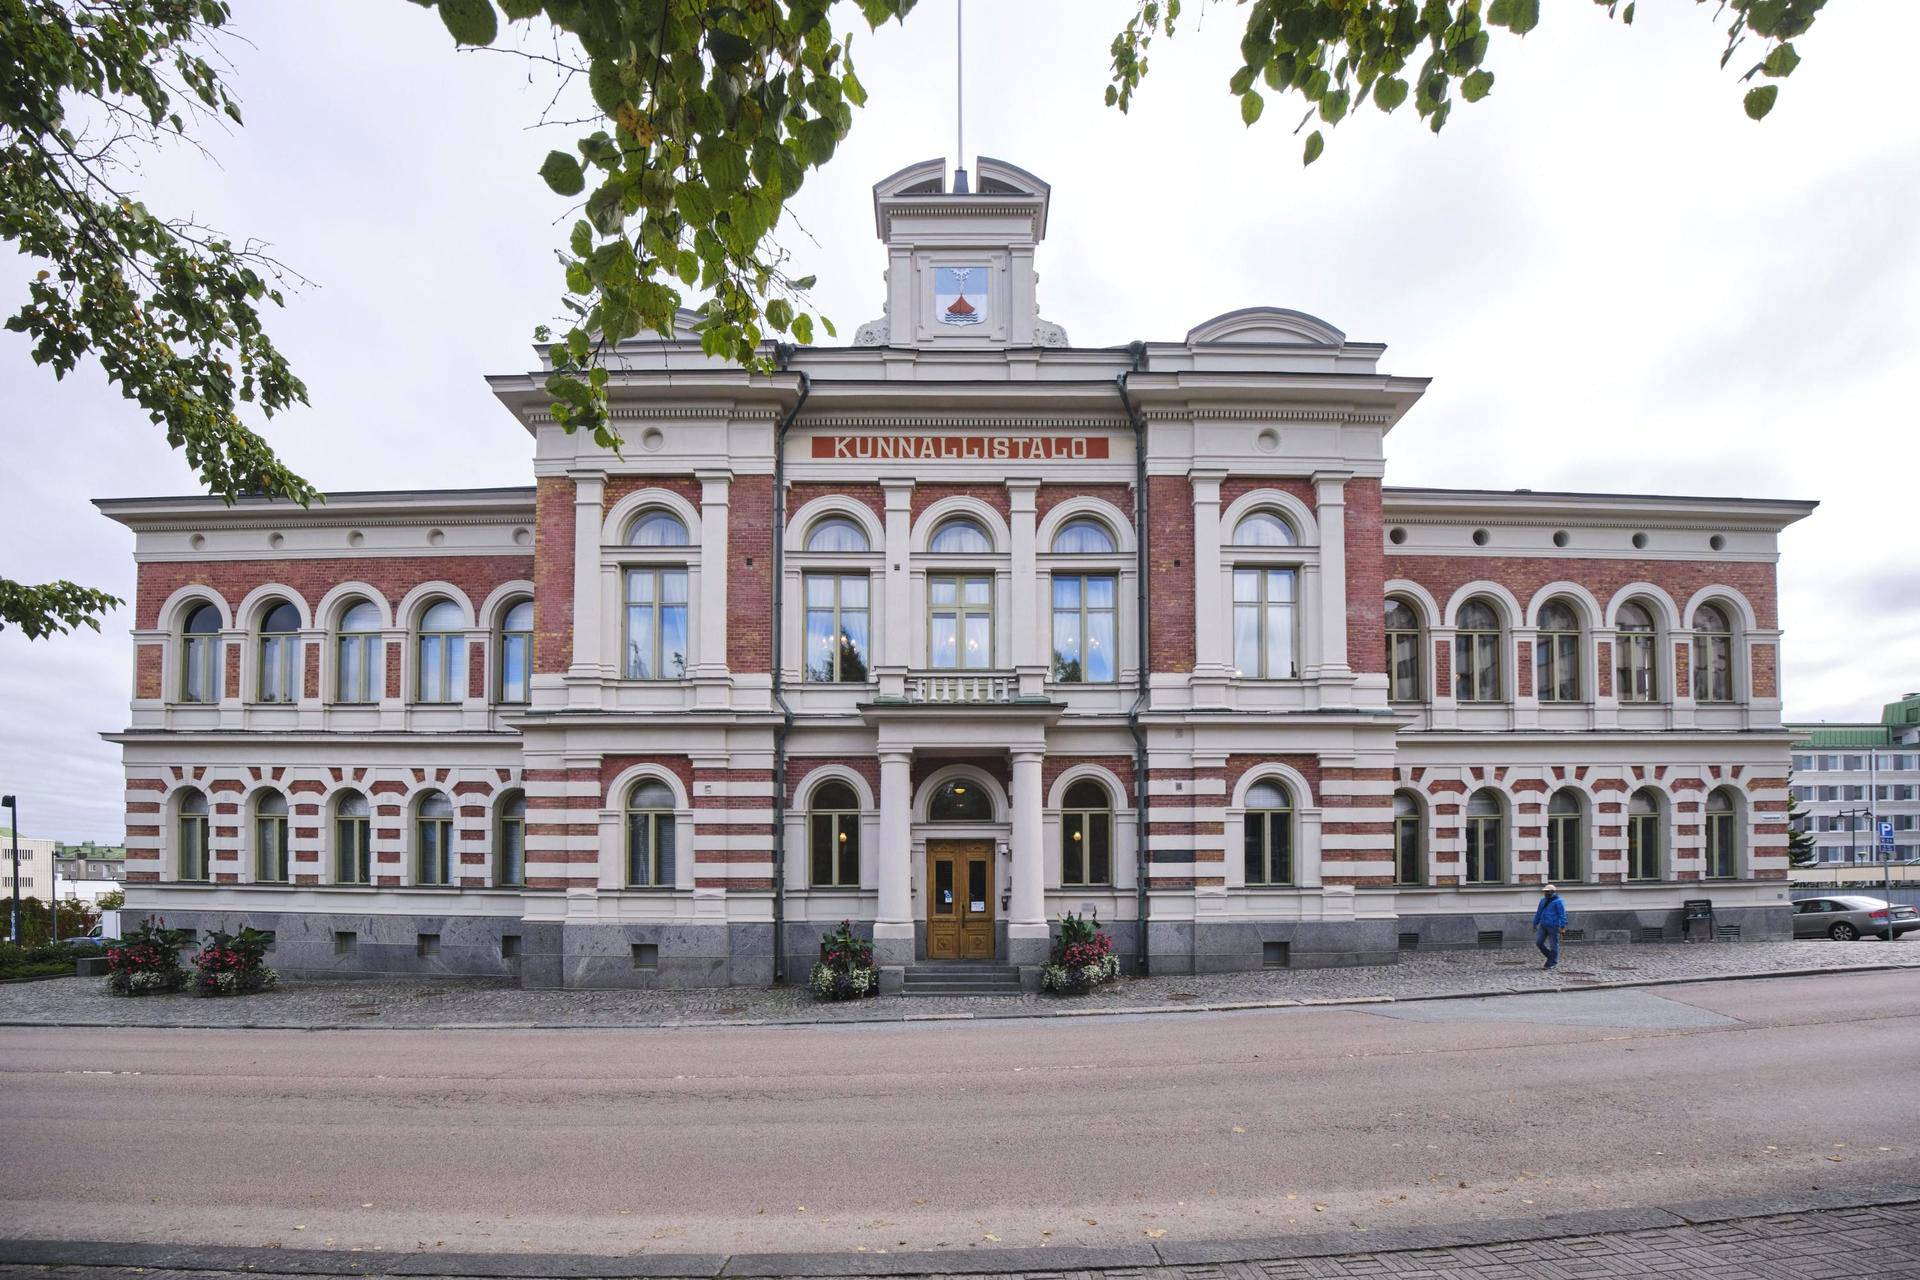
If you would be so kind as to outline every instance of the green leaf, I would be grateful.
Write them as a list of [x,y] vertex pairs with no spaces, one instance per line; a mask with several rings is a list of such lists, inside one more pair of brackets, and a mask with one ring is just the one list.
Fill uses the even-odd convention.
[[579,220],[572,226],[569,243],[569,247],[575,256],[584,258],[591,252],[593,245],[593,232],[590,224],[583,220]]
[[1391,76],[1384,76],[1375,82],[1373,93],[1375,105],[1383,111],[1390,112],[1406,102],[1410,87],[1405,80]]
[[1319,130],[1314,130],[1305,141],[1303,164],[1310,165],[1321,156],[1324,150],[1324,138]]
[[793,319],[793,311],[791,305],[783,299],[777,298],[767,301],[764,312],[768,324],[777,331],[785,333]]
[[798,342],[803,345],[811,345],[813,338],[812,317],[803,313],[795,316],[792,323],[792,331]]
[[1773,107],[1778,94],[1778,85],[1764,85],[1753,88],[1746,94],[1743,103],[1746,114],[1755,121],[1763,119]]
[[439,10],[443,23],[458,44],[473,46],[490,46],[498,34],[497,15],[490,0],[440,0]]
[[551,190],[563,196],[576,196],[584,189],[585,181],[582,169],[573,156],[557,150],[549,152],[539,171]]
[[1462,85],[1462,95],[1467,102],[1478,102],[1487,96],[1494,82],[1494,73],[1483,69],[1472,72],[1464,78]]
[[1763,62],[1762,69],[1767,76],[1777,78],[1788,76],[1800,64],[1800,58],[1792,43],[1783,43],[1773,50]]
[[1249,89],[1240,96],[1240,114],[1244,125],[1251,126],[1260,118],[1264,108],[1264,100],[1257,91]]

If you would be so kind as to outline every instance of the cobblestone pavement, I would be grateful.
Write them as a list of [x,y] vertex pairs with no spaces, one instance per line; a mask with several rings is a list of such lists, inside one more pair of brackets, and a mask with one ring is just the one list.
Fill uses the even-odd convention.
[[469,979],[347,980],[288,980],[275,992],[237,999],[207,1000],[184,994],[129,999],[107,996],[101,979],[71,978],[0,985],[0,1025],[259,1026],[285,1027],[666,1026],[694,1023],[851,1022],[951,1017],[1037,1016],[1308,1002],[1421,998],[1513,992],[1578,990],[1611,983],[1740,977],[1809,970],[1831,971],[1890,965],[1920,968],[1920,941],[1842,943],[1806,942],[1567,946],[1559,972],[1543,972],[1531,949],[1435,952],[1406,955],[1399,964],[1360,968],[1294,970],[1123,980],[1087,996],[885,997],[841,1004],[816,1004],[804,989],[718,988],[683,990],[527,991],[504,983]]
[[[938,1273],[953,1280],[973,1280],[991,1275],[1016,1280],[1342,1280],[1351,1276],[1396,1280],[1585,1280],[1676,1275],[1703,1280],[1819,1280],[1858,1276],[1920,1278],[1920,1204],[1904,1203],[1685,1224],[1653,1229],[1477,1244],[1330,1254],[1309,1246],[1280,1259],[1074,1271],[968,1272],[944,1265]],[[210,1280],[235,1274],[233,1269],[219,1271],[131,1266],[3,1265],[0,1280]],[[756,1276],[769,1274],[750,1259],[712,1259],[694,1276]],[[263,1280],[290,1280],[327,1274],[330,1268],[312,1264],[278,1275],[269,1268],[248,1264],[245,1273]],[[619,1275],[620,1269],[551,1258],[553,1275]],[[406,1268],[405,1274],[459,1277],[458,1259],[445,1259],[445,1267],[429,1256]],[[545,1274],[536,1258],[511,1258],[490,1274],[530,1277]],[[866,1254],[856,1273],[864,1279],[924,1273],[888,1273],[885,1259]],[[827,1280],[829,1268],[807,1264],[798,1272],[814,1280]],[[379,1278],[384,1271],[356,1267],[353,1274]],[[672,1275],[637,1267],[628,1274]]]

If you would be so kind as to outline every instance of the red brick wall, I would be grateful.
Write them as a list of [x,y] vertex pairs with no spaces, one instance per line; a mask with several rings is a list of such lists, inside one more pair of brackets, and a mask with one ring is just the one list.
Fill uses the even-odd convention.
[[[604,482],[602,512],[609,511],[622,499],[632,493],[647,489],[661,490],[675,494],[683,499],[697,511],[701,507],[703,495],[703,482],[691,476],[623,476],[610,477]],[[690,539],[697,545],[700,535],[697,525],[689,529]]]
[[[687,757],[674,755],[608,755],[601,758],[599,770],[599,781],[601,792],[601,808],[618,808],[624,801],[624,797],[612,795],[609,789],[621,773],[633,766],[641,764],[653,765],[672,773],[680,780],[691,803],[694,792],[693,768]],[[530,771],[525,775],[529,781],[535,780],[537,771]],[[567,802],[574,807],[579,807],[577,797]],[[530,806],[535,798],[530,798]]]
[[[1314,483],[1309,479],[1298,477],[1233,476],[1222,480],[1220,499],[1222,512],[1248,493],[1257,490],[1277,490],[1294,496],[1317,514],[1317,496]],[[1223,544],[1231,540],[1231,530],[1223,527],[1221,536]]]
[[917,521],[924,512],[935,503],[952,496],[970,497],[986,503],[999,513],[1002,519],[1010,522],[1011,516],[1010,498],[1004,485],[972,485],[945,483],[925,483],[916,485],[912,495],[911,508],[912,519]]
[[213,562],[151,562],[139,566],[136,606],[136,627],[156,627],[160,608],[173,593],[187,585],[207,586],[236,608],[249,592],[264,584],[277,583],[300,595],[311,608],[338,583],[361,581],[382,595],[396,607],[408,591],[425,582],[448,582],[465,592],[477,610],[490,592],[505,582],[528,578],[535,569],[534,556],[525,552],[495,555],[379,557],[349,557],[302,560],[269,559]]
[[1109,797],[1115,808],[1128,808],[1133,806],[1133,786],[1134,758],[1130,755],[1070,755],[1049,753],[1042,761],[1043,798],[1051,796],[1056,781],[1066,771],[1084,764],[1096,765],[1106,769],[1119,779],[1128,794]]
[[1461,586],[1476,580],[1494,581],[1508,588],[1525,605],[1538,590],[1553,581],[1573,581],[1587,587],[1603,604],[1621,589],[1638,581],[1660,586],[1682,607],[1701,588],[1719,584],[1739,591],[1752,606],[1759,626],[1768,630],[1776,625],[1775,573],[1772,565],[1742,562],[1580,558],[1561,559],[1489,556],[1409,556],[1390,553],[1386,553],[1386,577],[1414,581],[1427,589],[1442,607]]
[[1774,698],[1779,696],[1776,664],[1777,660],[1776,647],[1772,644],[1757,644],[1752,646],[1750,655],[1752,696],[1759,698]]
[[809,787],[806,779],[811,772],[827,764],[842,766],[858,774],[867,784],[877,806],[880,794],[880,779],[879,762],[876,757],[811,757],[789,756],[787,770],[788,796],[787,803],[790,808],[801,806]]
[[1348,626],[1348,664],[1354,672],[1385,673],[1384,607],[1386,572],[1382,526],[1381,485],[1378,479],[1356,477],[1346,482],[1345,554],[1346,558]]
[[[810,502],[825,496],[842,496],[865,504],[884,527],[886,495],[878,483],[790,482],[788,488],[787,510],[789,518]],[[789,552],[798,551],[801,547],[788,547]]]
[[575,537],[573,481],[558,476],[538,480],[536,502],[536,544],[533,570],[534,608],[533,668],[536,672],[546,674],[564,673],[572,663],[573,602]]
[[727,659],[733,673],[771,671],[772,551],[772,476],[738,476],[731,481],[729,521]]
[[1180,476],[1149,476],[1148,574],[1150,582],[1149,671],[1171,673],[1192,671],[1195,662],[1194,575],[1192,560],[1194,545],[1193,491],[1190,481]]
[[164,646],[159,644],[136,644],[135,681],[135,697],[143,699],[159,699],[163,693],[163,678]]
[[1058,484],[1042,484],[1036,494],[1036,511],[1038,519],[1044,519],[1053,507],[1066,500],[1081,496],[1095,497],[1110,503],[1123,513],[1126,523],[1131,527],[1134,511],[1133,486],[1122,484],[1090,485]]

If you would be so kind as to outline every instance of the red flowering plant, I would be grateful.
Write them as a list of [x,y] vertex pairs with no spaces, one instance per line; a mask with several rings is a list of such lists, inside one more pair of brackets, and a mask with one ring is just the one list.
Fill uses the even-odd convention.
[[210,932],[207,942],[194,960],[196,971],[193,981],[195,995],[210,997],[253,993],[270,989],[277,984],[277,973],[263,962],[272,938],[266,932],[243,926],[238,933]]
[[141,925],[127,933],[106,951],[108,971],[107,990],[113,994],[133,996],[178,990],[185,985],[187,975],[180,964],[179,949],[189,939],[185,931],[167,928],[156,918],[148,917]]
[[1060,994],[1084,994],[1096,986],[1116,980],[1119,973],[1118,957],[1114,954],[1112,940],[1098,925],[1097,917],[1066,913],[1061,918],[1054,938],[1052,959],[1041,971],[1042,988]]
[[874,967],[872,943],[852,934],[850,921],[843,920],[838,928],[821,939],[821,959],[811,971],[809,986],[816,998],[824,1000],[846,1000],[872,995],[877,989],[877,972]]

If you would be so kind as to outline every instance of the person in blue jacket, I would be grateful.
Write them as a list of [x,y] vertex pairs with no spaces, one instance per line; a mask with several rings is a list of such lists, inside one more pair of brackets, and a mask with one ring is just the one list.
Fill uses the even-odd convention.
[[1564,900],[1560,898],[1554,885],[1546,884],[1533,917],[1536,947],[1545,958],[1544,969],[1553,970],[1558,964],[1560,932],[1566,927],[1567,915]]

